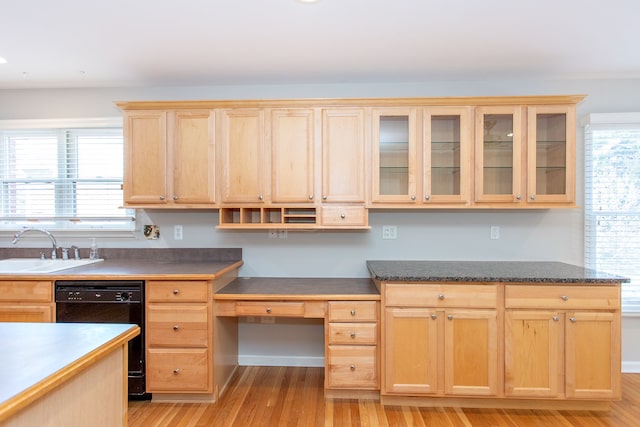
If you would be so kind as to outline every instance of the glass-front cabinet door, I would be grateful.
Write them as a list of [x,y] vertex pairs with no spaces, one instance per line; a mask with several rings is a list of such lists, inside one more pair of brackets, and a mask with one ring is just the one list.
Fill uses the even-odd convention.
[[527,171],[527,202],[533,204],[558,203],[575,203],[575,131],[576,123],[574,106],[528,106]]
[[377,108],[372,110],[372,121],[373,125],[372,134],[372,154],[373,162],[372,199],[373,203],[415,203],[417,196],[416,182],[417,162],[416,122],[417,110],[413,108]]
[[441,203],[468,203],[470,194],[470,174],[471,166],[470,155],[472,136],[472,126],[469,107],[441,107],[439,108],[426,108],[424,112],[423,129],[423,185],[422,198],[424,203],[432,204]]
[[476,123],[475,130],[476,134],[475,171],[475,197],[477,202],[488,202],[519,203],[523,201],[522,186],[523,169],[522,160],[522,108],[514,106],[497,106],[495,107],[477,107],[475,117]]

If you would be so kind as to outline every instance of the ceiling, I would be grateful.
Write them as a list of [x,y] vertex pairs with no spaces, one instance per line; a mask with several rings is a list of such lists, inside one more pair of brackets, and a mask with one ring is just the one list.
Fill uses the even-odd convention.
[[1,2],[0,11],[0,56],[8,61],[0,66],[0,89],[45,88],[242,85],[454,81],[526,79],[640,78],[640,24],[640,1],[634,0],[353,0],[320,0],[312,5],[293,0],[26,0]]

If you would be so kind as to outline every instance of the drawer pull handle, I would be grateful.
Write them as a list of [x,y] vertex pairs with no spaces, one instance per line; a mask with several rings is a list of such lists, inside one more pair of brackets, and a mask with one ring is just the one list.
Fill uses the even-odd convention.
[[174,331],[178,331],[180,329],[179,325],[174,325],[173,328]]
[[174,295],[180,294],[178,293],[180,292],[179,289],[174,289],[173,292]]
[[570,317],[569,319],[572,323],[576,323],[577,321],[578,320],[574,317]]
[[434,320],[438,319],[437,318],[437,315],[435,314],[431,314],[431,318]]
[[351,309],[350,314],[352,315],[350,316],[355,316],[356,312],[356,311],[355,309]]
[[565,295],[562,295],[561,298],[563,301],[568,301],[569,297]]
[[341,215],[340,213],[340,218],[343,219],[347,218],[346,217],[346,214],[342,213]]
[[354,365],[350,365],[350,369],[351,371],[355,371],[356,370],[356,366]]
[[354,339],[356,338],[356,334],[355,332],[351,332],[350,335],[351,338]]
[[447,316],[448,320],[453,320],[453,315],[450,314]]
[[266,309],[266,313],[270,314],[272,310],[270,307],[267,307]]
[[180,372],[180,368],[176,368],[173,370],[173,374],[175,375],[178,375]]
[[559,318],[556,314],[555,316],[553,316],[552,320],[557,322],[558,320],[559,322]]
[[438,297],[440,300],[444,300],[445,299],[445,295],[443,294],[439,294]]

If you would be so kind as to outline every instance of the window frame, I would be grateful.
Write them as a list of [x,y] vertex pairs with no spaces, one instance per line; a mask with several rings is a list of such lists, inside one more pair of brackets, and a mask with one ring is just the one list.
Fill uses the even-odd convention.
[[[12,224],[0,224],[0,235],[10,235],[26,226],[33,226],[67,234],[93,237],[97,234],[108,234],[114,237],[132,237],[134,232],[138,231],[135,218],[136,214],[135,210],[128,209],[129,216],[124,216],[121,225],[107,226],[104,221],[96,226],[88,223],[91,221],[81,221],[82,225],[73,221],[68,221],[43,218],[42,221],[29,219],[22,220],[18,219]],[[69,131],[71,135],[78,136],[86,131],[90,133],[91,129],[123,129],[122,117],[103,117],[101,118],[55,119],[0,120],[0,131],[10,132],[15,131],[36,132],[40,130],[59,131]]]

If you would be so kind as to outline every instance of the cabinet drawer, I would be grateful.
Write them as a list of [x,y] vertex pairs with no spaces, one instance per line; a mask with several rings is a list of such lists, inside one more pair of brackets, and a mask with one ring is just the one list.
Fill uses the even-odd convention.
[[469,285],[465,284],[461,285],[443,284],[414,284],[390,283],[384,285],[385,306],[416,307],[453,307],[476,308],[497,308],[497,285]]
[[147,300],[151,302],[206,302],[208,299],[208,291],[209,283],[206,281],[146,281],[146,288]]
[[149,304],[147,311],[147,319],[146,330],[149,346],[197,347],[206,347],[208,344],[208,307],[205,305],[198,306],[178,305],[161,305]]
[[166,391],[173,392],[193,392],[198,391],[207,392],[209,388],[208,353],[206,349],[152,349],[147,349],[147,392],[154,392]]
[[378,303],[375,301],[330,301],[328,304],[328,317],[330,322],[347,322],[376,321],[378,318]]
[[533,285],[506,285],[505,290],[505,308],[531,308],[554,309],[597,309],[620,310],[620,286],[607,286],[599,285],[589,286],[575,285],[555,286]]
[[323,226],[367,226],[368,222],[368,217],[366,209],[360,206],[324,206],[321,210],[321,222]]
[[329,323],[328,334],[328,340],[329,344],[360,344],[377,345],[377,323]]
[[328,358],[326,375],[328,379],[327,384],[329,388],[356,388],[375,389],[378,387],[377,366],[377,346],[363,346],[329,345],[327,357]]
[[51,281],[0,281],[0,301],[23,302],[53,302],[53,286]]
[[304,302],[285,302],[253,301],[239,301],[235,303],[236,316],[268,316],[291,317],[304,317],[305,311],[305,306]]

